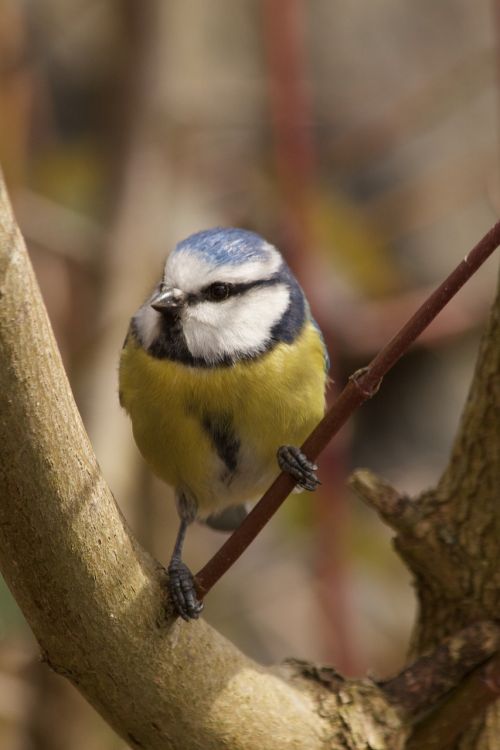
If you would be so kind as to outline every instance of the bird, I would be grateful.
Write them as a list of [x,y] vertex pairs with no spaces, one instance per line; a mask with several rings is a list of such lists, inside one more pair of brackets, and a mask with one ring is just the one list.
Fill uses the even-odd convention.
[[218,227],[197,232],[179,242],[168,256],[159,282],[131,319],[119,363],[119,401],[131,419],[135,443],[152,472],[173,488],[180,523],[168,570],[168,590],[175,612],[187,621],[198,619],[204,605],[197,597],[194,577],[181,555],[187,528],[195,519],[226,532],[237,527],[249,510],[282,470],[293,476],[296,491],[314,491],[318,485],[317,468],[299,448],[324,414],[329,361],[322,333],[313,317],[304,292],[278,249],[251,230],[228,227]]

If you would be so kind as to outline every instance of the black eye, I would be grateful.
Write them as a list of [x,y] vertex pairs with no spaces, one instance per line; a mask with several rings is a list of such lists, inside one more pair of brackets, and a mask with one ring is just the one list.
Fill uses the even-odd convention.
[[230,285],[222,282],[216,282],[209,286],[206,290],[206,295],[207,299],[214,301],[220,301],[224,300],[229,296],[230,290]]

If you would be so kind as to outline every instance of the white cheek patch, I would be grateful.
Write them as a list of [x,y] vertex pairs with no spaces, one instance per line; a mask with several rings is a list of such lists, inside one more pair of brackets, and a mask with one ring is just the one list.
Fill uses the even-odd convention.
[[286,284],[275,284],[268,286],[261,286],[231,297],[223,302],[201,302],[188,307],[183,320],[183,329],[189,352],[195,357],[200,357],[213,364],[225,358],[263,351],[268,343],[272,328],[281,319],[289,304],[290,294]]
[[148,300],[138,311],[134,317],[136,328],[139,334],[141,343],[144,348],[149,348],[160,334],[161,328],[161,314],[157,311],[153,309]]
[[174,252],[168,257],[165,268],[164,280],[167,285],[181,289],[186,292],[195,292],[216,281],[231,283],[244,282],[250,282],[268,278],[279,269],[282,263],[282,258],[276,249],[268,243],[263,243],[263,247],[268,256],[264,258],[258,258],[239,264],[235,263],[218,266],[206,262],[200,254],[189,250]]

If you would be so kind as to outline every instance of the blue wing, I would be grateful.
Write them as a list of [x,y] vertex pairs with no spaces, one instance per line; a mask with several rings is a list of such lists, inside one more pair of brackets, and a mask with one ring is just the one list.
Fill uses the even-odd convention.
[[324,338],[321,330],[317,322],[311,314],[311,322],[318,332],[323,348],[325,373],[329,373],[330,365],[331,364],[329,355]]

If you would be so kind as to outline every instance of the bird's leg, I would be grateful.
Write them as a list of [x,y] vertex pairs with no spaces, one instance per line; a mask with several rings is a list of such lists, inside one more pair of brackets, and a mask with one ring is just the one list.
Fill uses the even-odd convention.
[[277,458],[279,466],[282,471],[290,474],[301,488],[310,491],[314,491],[321,483],[315,473],[318,467],[310,461],[298,447],[294,446],[284,445],[279,448],[277,452]]
[[193,576],[187,565],[182,560],[182,550],[187,528],[195,519],[197,508],[195,501],[181,493],[177,498],[177,507],[180,518],[180,524],[170,562],[168,567],[170,596],[176,611],[186,621],[198,618],[203,608],[203,603],[198,600]]

